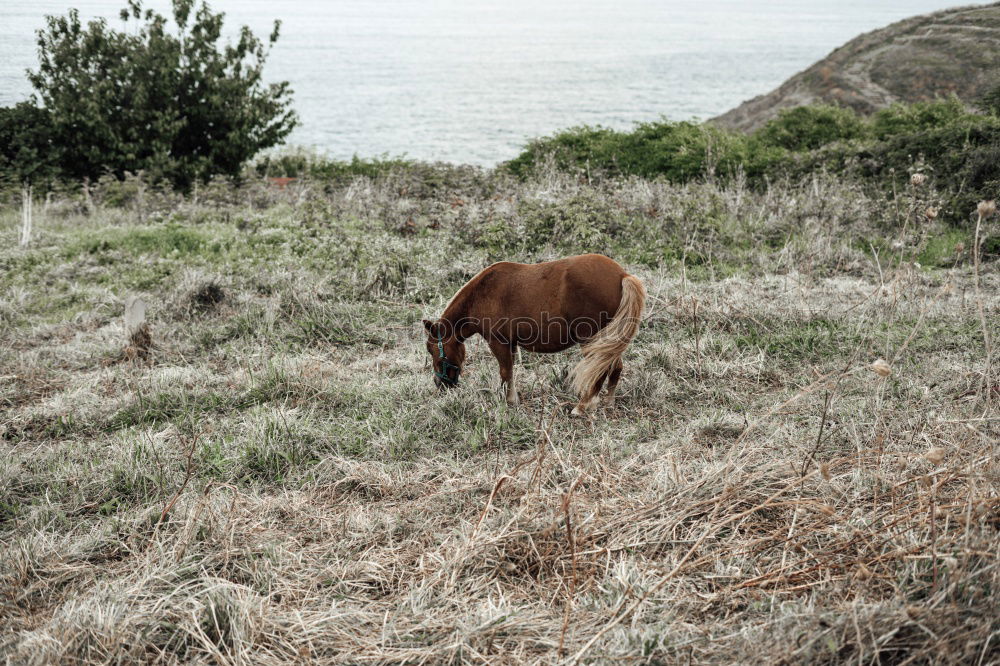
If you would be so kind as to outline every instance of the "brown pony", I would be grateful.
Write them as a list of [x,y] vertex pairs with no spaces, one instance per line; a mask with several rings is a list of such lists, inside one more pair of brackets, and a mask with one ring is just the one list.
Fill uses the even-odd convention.
[[518,347],[534,352],[554,353],[580,343],[583,357],[571,373],[572,386],[580,398],[572,413],[579,415],[595,407],[602,386],[607,379],[608,389],[605,404],[612,404],[622,369],[621,355],[637,332],[646,296],[642,281],[626,272],[614,261],[602,255],[589,254],[536,264],[502,262],[491,265],[474,277],[451,299],[440,319],[423,321],[427,334],[427,349],[432,358],[436,383],[440,388],[457,386],[465,355],[464,340],[479,333],[486,341],[497,360],[508,403],[516,405],[518,398],[513,379],[514,356]]

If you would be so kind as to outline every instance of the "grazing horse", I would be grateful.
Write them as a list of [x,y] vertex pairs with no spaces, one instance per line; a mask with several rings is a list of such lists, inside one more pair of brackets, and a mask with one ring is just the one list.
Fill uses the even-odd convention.
[[610,258],[594,253],[535,264],[500,262],[487,267],[461,288],[447,305],[440,319],[423,321],[427,334],[427,349],[432,358],[436,385],[440,388],[457,386],[465,356],[465,340],[477,333],[484,338],[497,360],[508,403],[515,404],[519,401],[513,375],[514,356],[518,347],[534,352],[554,353],[580,343],[583,357],[571,372],[572,387],[580,398],[572,413],[580,415],[596,406],[598,395],[606,379],[609,389],[604,403],[611,405],[622,370],[621,355],[637,332],[646,296],[642,282]]

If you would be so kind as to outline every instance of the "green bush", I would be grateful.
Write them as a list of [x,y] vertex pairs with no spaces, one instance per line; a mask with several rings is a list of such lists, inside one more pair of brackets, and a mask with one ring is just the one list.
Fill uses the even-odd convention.
[[987,91],[978,101],[978,106],[986,113],[996,116],[1000,116],[1000,83]]
[[909,104],[895,104],[874,114],[869,122],[871,133],[876,139],[888,139],[896,136],[905,135],[951,126],[965,122],[971,117],[975,117],[957,97],[952,96],[946,99],[927,102],[920,102]]
[[505,168],[515,175],[522,178],[528,177],[545,158],[552,159],[561,170],[589,169],[592,165],[595,169],[609,170],[613,173],[619,173],[615,161],[623,134],[609,128],[581,126],[562,131],[550,137],[545,137],[532,140],[520,155],[505,163]]
[[911,172],[918,170],[930,177],[926,186],[935,189],[943,199],[942,219],[955,223],[966,221],[980,199],[1000,198],[1000,117],[967,114],[941,126],[900,133],[883,139],[829,145],[813,151],[787,167],[792,174],[799,176],[821,168],[829,172],[856,178],[862,182],[889,189],[907,186]]
[[403,169],[413,167],[415,162],[401,158],[391,158],[387,156],[365,159],[355,156],[349,161],[329,159],[305,150],[300,149],[263,156],[255,162],[253,169],[259,176],[274,177],[309,178],[324,181],[339,181],[358,176],[376,178],[395,169]]
[[943,219],[956,223],[966,218],[980,198],[1000,198],[1000,116],[973,113],[956,97],[930,102],[895,105],[864,119],[850,110],[828,105],[817,105],[786,110],[750,136],[705,124],[665,121],[639,124],[630,132],[582,126],[531,142],[522,154],[504,166],[515,175],[524,178],[548,162],[563,170],[584,172],[588,175],[662,177],[675,182],[689,182],[700,179],[729,179],[741,173],[751,185],[759,186],[785,176],[800,178],[819,169],[858,178],[865,184],[889,190],[907,183],[912,172],[925,171],[944,202]]
[[751,177],[760,176],[784,157],[783,149],[765,144],[753,138],[707,124],[662,121],[638,124],[633,132],[621,132],[599,127],[578,127],[531,142],[522,154],[505,164],[506,168],[518,177],[527,177],[548,158],[562,170],[576,170],[598,175],[634,175],[650,178],[661,176],[676,182],[685,182],[704,176],[731,176],[741,170]]
[[863,138],[866,133],[865,123],[854,111],[836,106],[819,104],[782,110],[777,118],[770,121],[755,134],[756,138],[764,144],[794,151],[812,150],[837,141]]
[[279,22],[265,44],[244,26],[234,44],[222,43],[223,13],[213,13],[205,2],[195,10],[194,0],[172,0],[173,29],[166,18],[152,10],[144,10],[139,0],[130,0],[120,16],[128,25],[121,32],[110,28],[103,18],[83,26],[75,9],[64,16],[47,16],[47,28],[38,32],[39,68],[27,75],[51,120],[52,148],[61,173],[68,178],[97,178],[107,171],[120,178],[127,172],[145,171],[155,179],[165,178],[184,190],[196,180],[206,181],[216,174],[238,176],[247,161],[262,150],[281,143],[296,124],[287,83],[263,84],[262,73],[269,47],[277,41]]
[[871,151],[881,168],[871,174],[885,178],[888,169],[903,170],[916,159],[923,160],[932,175],[933,185],[947,193],[946,216],[955,222],[968,218],[980,199],[994,199],[1000,197],[1000,118],[989,116],[978,116],[933,129],[896,136],[873,147]]
[[671,123],[665,122],[639,124],[634,132],[623,135],[619,161],[623,170],[627,173],[648,177],[662,175],[671,181],[684,182],[705,175],[730,174],[747,162],[748,150],[746,137],[711,126],[688,122]]

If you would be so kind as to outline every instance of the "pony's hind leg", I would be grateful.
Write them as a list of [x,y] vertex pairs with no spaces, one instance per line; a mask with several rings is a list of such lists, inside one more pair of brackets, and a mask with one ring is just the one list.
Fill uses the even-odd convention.
[[609,407],[613,406],[615,401],[615,393],[623,368],[621,357],[619,357],[608,376],[607,385],[607,391],[602,400],[602,405]]

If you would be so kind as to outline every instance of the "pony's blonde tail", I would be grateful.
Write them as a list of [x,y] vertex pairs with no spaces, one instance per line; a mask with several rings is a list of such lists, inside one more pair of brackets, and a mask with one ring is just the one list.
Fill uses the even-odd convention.
[[606,373],[611,371],[631,341],[637,333],[646,298],[646,291],[642,282],[634,276],[626,275],[622,280],[622,295],[618,309],[611,321],[587,342],[581,345],[583,357],[570,373],[570,377],[573,390],[583,399],[588,396],[596,382]]

